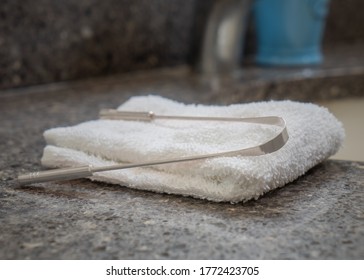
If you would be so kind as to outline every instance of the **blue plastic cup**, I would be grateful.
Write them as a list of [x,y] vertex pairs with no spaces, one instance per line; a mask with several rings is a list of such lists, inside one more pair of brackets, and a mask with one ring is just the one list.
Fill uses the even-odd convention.
[[325,20],[328,10],[328,6],[329,0],[256,0],[253,7],[257,36],[258,49],[257,51],[256,62],[260,64],[277,65],[297,65],[318,64],[322,61],[321,44]]

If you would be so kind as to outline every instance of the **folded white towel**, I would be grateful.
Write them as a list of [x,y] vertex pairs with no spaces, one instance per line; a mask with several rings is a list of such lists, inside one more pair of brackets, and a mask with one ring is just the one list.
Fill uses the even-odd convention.
[[[297,178],[315,165],[336,153],[343,141],[344,133],[342,126],[328,110],[313,104],[284,101],[275,101],[223,106],[187,105],[156,96],[132,97],[117,109],[127,111],[153,111],[157,114],[203,116],[253,117],[264,116],[279,116],[284,118],[287,124],[289,139],[285,146],[276,152],[267,155],[251,157],[222,157],[198,161],[95,173],[91,180],[103,181],[138,189],[185,195],[216,201],[225,201],[236,202],[256,199],[267,191],[283,186]],[[57,128],[46,131],[44,135],[48,145],[44,150],[42,165],[50,167],[67,167],[85,165],[101,166],[119,163],[130,163],[225,151],[255,146],[267,140],[277,133],[277,127],[255,124],[160,120],[149,122],[102,120],[95,120],[82,123],[72,127]]]

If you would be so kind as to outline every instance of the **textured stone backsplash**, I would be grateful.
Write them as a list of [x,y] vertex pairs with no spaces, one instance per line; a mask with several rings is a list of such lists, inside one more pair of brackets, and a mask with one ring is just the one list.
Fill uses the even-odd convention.
[[[1,0],[0,10],[0,89],[89,77],[127,71],[174,65],[190,62],[190,58],[196,55],[208,9],[215,0],[172,0],[110,0],[106,1],[86,0],[35,0]],[[330,45],[339,42],[353,43],[364,39],[361,14],[364,9],[364,0],[333,0],[327,26],[325,42]]]
[[72,79],[124,71],[176,64],[184,62],[189,51],[191,38],[192,18],[195,0],[176,0],[172,1],[158,0],[110,0],[106,1],[88,0],[38,0],[34,1],[26,0],[2,0],[0,8],[0,87],[2,88]]

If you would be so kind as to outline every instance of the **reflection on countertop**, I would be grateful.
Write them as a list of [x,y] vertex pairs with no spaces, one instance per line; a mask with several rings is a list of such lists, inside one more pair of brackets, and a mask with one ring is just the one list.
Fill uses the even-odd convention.
[[350,98],[337,100],[327,101],[319,104],[328,108],[342,123],[344,127],[346,133],[346,137],[343,146],[337,154],[331,157],[333,159],[347,160],[358,161],[364,161],[364,151],[363,147],[364,139],[364,127],[363,123],[364,117],[364,97],[360,98]]

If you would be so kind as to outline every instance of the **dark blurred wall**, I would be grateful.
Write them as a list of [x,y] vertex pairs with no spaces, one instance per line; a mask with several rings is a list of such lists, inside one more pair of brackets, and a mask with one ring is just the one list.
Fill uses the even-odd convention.
[[[127,71],[174,65],[190,62],[196,57],[209,8],[215,0],[49,0],[1,0],[0,9],[0,89],[89,77]],[[363,15],[364,0],[332,0],[325,38],[325,44],[364,41]],[[250,35],[247,41],[254,41],[254,36]],[[254,52],[254,42],[249,50]]]
[[327,19],[325,36],[324,41],[324,45],[327,47],[331,45],[340,44],[349,44],[364,43],[364,0],[331,0],[329,14]]
[[138,69],[145,69],[158,66],[173,65],[185,62],[189,52],[195,0],[175,0],[171,1],[161,0],[46,0],[1,0],[0,9],[0,88],[19,86],[65,80]]

